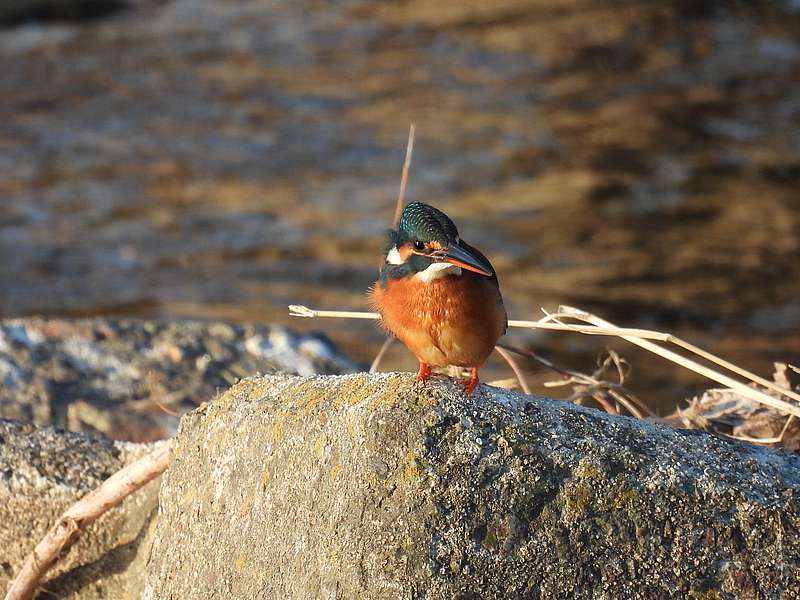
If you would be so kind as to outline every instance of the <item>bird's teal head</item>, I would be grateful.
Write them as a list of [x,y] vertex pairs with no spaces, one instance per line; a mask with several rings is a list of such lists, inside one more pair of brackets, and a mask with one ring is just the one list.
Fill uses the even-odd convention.
[[415,276],[425,283],[444,276],[461,274],[461,269],[472,271],[488,277],[494,277],[494,271],[484,256],[461,241],[456,226],[445,213],[429,205],[419,202],[414,202],[407,205],[403,212],[397,230],[388,231],[384,252],[386,259],[381,271],[380,284],[385,287],[389,280]]

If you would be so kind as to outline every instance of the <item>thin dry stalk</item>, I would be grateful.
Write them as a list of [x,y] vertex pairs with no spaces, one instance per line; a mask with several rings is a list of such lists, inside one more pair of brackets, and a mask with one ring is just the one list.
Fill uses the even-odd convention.
[[494,380],[487,382],[489,386],[496,387],[507,389],[515,389],[519,388],[519,380],[515,377],[508,378],[496,380]]
[[[402,167],[401,180],[391,226],[392,229],[397,228],[405,205],[405,198],[410,167],[412,158],[415,134],[415,123],[410,123],[409,133],[404,162]],[[383,254],[379,257],[378,268],[380,270],[385,260],[385,256]]]
[[156,406],[165,413],[171,416],[180,418],[181,414],[166,407],[164,403],[161,402],[157,396],[153,396],[152,399]]
[[[400,186],[391,227],[393,229],[397,228],[405,205],[405,199],[408,177],[412,158],[415,134],[415,122],[410,124],[407,146],[402,170]],[[384,355],[394,340],[394,336],[388,336],[372,363],[369,372],[372,373],[376,372],[381,361]],[[386,257],[382,255],[379,260],[378,269],[380,270]]]
[[789,415],[779,435],[778,436],[763,438],[758,438],[740,434],[722,434],[733,439],[762,445],[779,444],[783,443],[786,434],[790,425],[795,417],[793,415]]
[[[562,380],[545,382],[544,387],[560,387],[568,385],[572,386],[575,392],[565,400],[581,404],[585,398],[592,398],[607,412],[614,414],[619,414],[619,410],[608,397],[626,408],[630,414],[638,418],[642,418],[646,415],[652,417],[656,415],[640,400],[623,387],[625,375],[625,361],[614,352],[610,351],[608,356],[600,365],[592,376],[583,373],[561,367],[533,351],[503,344],[498,346],[502,349],[531,358],[547,368],[556,372],[562,376]],[[615,366],[619,379],[618,383],[609,382],[601,379],[606,369],[611,365]]]
[[504,349],[532,359],[549,369],[561,374],[565,379],[572,377],[586,377],[585,375],[571,370],[562,368],[551,361],[531,350],[519,348],[505,344],[498,344],[498,346]]
[[[617,336],[710,379],[736,390],[743,395],[772,408],[791,415],[800,416],[800,394],[775,384],[670,334],[648,330],[617,327],[611,323],[580,309],[562,305],[556,314],[548,314],[540,321],[529,321],[509,320],[508,325],[512,327],[569,331],[593,335]],[[799,404],[793,404],[772,396],[761,390],[750,386],[655,343],[651,340],[672,343],[771,391],[794,400]],[[379,319],[379,313],[314,310],[304,306],[293,305],[289,307],[291,316],[314,317],[333,317],[371,319]],[[576,325],[559,321],[564,318],[569,318],[581,321],[590,325]]]
[[181,395],[177,393],[171,393],[162,399],[158,395],[154,394],[148,397],[125,402],[125,407],[137,412],[151,412],[153,404],[164,413],[174,417],[180,417],[181,414],[166,407],[175,399]]
[[495,345],[495,349],[502,358],[508,363],[515,375],[523,392],[527,394],[531,394],[531,391],[520,368],[509,352],[499,345]]
[[410,167],[412,158],[415,134],[415,122],[410,124],[408,140],[404,162],[402,170],[401,180],[396,207],[392,223],[392,229],[398,226],[405,203],[405,195]]
[[620,415],[619,408],[607,400],[604,390],[598,389],[596,390],[590,390],[583,393],[591,396],[607,413],[614,415]]
[[[542,321],[508,320],[508,327],[578,332],[591,335],[614,336],[630,335],[653,340],[667,341],[671,335],[654,331],[632,328],[627,328],[588,326],[548,322],[546,316]],[[347,318],[371,320],[378,320],[381,316],[376,312],[326,310],[313,309],[303,305],[289,305],[290,316],[309,318]]]
[[5,596],[5,600],[28,600],[33,597],[41,579],[64,551],[76,541],[82,531],[109,509],[119,504],[128,496],[160,475],[168,467],[170,455],[170,443],[165,443],[156,450],[115,473],[99,486],[65,511],[57,522],[29,555]]
[[[800,402],[800,395],[792,390],[779,386],[774,382],[761,377],[726,360],[710,353],[699,347],[671,334],[664,333],[657,336],[637,336],[632,331],[619,330],[625,335],[632,335],[641,339],[648,339],[667,342],[689,351],[696,355],[750,380],[772,391]],[[546,318],[554,318],[559,323],[558,318],[565,316],[590,322],[597,326],[603,327],[603,323],[612,324],[580,309],[566,306],[561,306],[558,313],[554,315],[546,313]],[[581,315],[592,318],[583,319]]]
[[395,339],[393,336],[388,336],[384,342],[380,349],[376,355],[369,369],[369,373],[373,373],[377,372],[379,365],[385,354]]
[[[630,414],[639,418],[643,418],[642,413],[647,413],[648,416],[654,417],[655,415],[644,402],[640,400],[632,393],[624,387],[625,380],[630,370],[630,366],[625,359],[613,350],[608,350],[608,353],[603,361],[599,365],[597,370],[593,373],[592,377],[607,385],[604,390],[606,394],[612,398],[618,404],[626,408]],[[618,383],[614,384],[603,379],[606,370],[613,365],[617,373]]]
[[[795,405],[771,396],[765,392],[749,386],[724,374],[660,346],[647,339],[643,339],[630,335],[622,335],[621,338],[652,352],[686,368],[735,390],[739,393],[760,403],[786,413],[800,416],[800,405]],[[561,306],[556,314],[548,316],[552,319],[572,318],[606,328],[615,326],[611,323],[580,309],[566,306]],[[776,386],[768,386],[781,394],[794,398],[800,398],[795,392]],[[750,374],[744,376],[755,383],[755,379],[762,379],[757,376]],[[715,358],[714,363],[724,367],[725,360]],[[743,369],[736,368],[738,372],[749,373]]]
[[[773,397],[763,392],[651,342],[653,340],[673,343],[774,392],[792,399],[800,403],[800,394],[775,384],[670,334],[648,330],[629,328],[620,328],[583,310],[562,305],[556,314],[547,314],[542,321],[531,321],[509,320],[508,325],[512,327],[566,331],[593,335],[614,336],[619,337],[646,349],[688,369],[696,372],[712,380],[732,388],[761,403],[786,413],[800,416],[800,405],[795,405]],[[379,313],[354,311],[335,311],[317,310],[298,305],[289,305],[290,316],[372,319],[379,319]],[[571,318],[590,323],[590,326],[560,322],[564,318]]]
[[319,317],[376,320],[380,319],[379,313],[375,312],[351,311],[331,311],[311,309],[302,305],[289,305],[290,316],[310,318]]
[[626,410],[632,415],[638,418],[644,418],[644,412],[650,417],[655,417],[655,414],[640,400],[633,394],[626,390],[626,393],[621,393],[612,387],[609,387],[606,392],[619,404],[625,407]]

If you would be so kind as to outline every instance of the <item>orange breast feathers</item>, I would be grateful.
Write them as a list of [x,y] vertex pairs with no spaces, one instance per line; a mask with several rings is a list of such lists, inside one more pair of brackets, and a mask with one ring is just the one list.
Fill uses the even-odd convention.
[[506,329],[506,314],[499,291],[490,278],[465,272],[459,276],[447,276],[425,283],[414,277],[389,280],[385,289],[378,282],[370,292],[371,305],[381,314],[383,326],[401,340],[416,356],[419,360],[434,366],[455,365],[465,367],[479,366],[485,361]]

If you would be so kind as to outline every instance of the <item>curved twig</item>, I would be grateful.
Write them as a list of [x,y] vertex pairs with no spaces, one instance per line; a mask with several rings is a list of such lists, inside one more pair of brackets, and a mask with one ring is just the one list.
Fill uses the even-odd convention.
[[515,375],[524,393],[531,394],[531,391],[521,370],[509,352],[501,345],[496,345],[495,349],[511,368]]
[[375,373],[383,357],[396,338],[393,336],[388,336],[384,342],[380,349],[376,355],[369,369],[369,373]]
[[154,451],[148,454],[115,473],[97,488],[67,509],[29,555],[6,593],[5,600],[27,600],[32,599],[42,578],[63,552],[72,545],[83,531],[108,510],[119,504],[128,496],[163,473],[169,465],[171,443],[167,442]]

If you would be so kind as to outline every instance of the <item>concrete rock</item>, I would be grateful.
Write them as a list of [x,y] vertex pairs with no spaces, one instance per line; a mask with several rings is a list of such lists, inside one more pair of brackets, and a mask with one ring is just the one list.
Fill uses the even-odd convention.
[[[0,420],[0,591],[7,587],[28,554],[54,523],[65,509],[129,462],[152,450],[152,446],[97,439],[49,428],[41,428]],[[96,598],[135,598],[139,596],[143,580],[143,569],[152,538],[152,525],[156,514],[159,480],[155,480],[101,517],[87,530],[49,573],[42,585],[49,597],[91,599]]]
[[175,598],[462,598],[796,598],[800,562],[800,457],[628,418],[614,417],[573,405],[481,386],[472,397],[465,397],[460,384],[439,378],[420,389],[407,374],[358,375],[338,377],[298,377],[279,375],[244,380],[219,398],[183,418],[171,467],[161,489],[159,519],[142,597],[148,600]]

